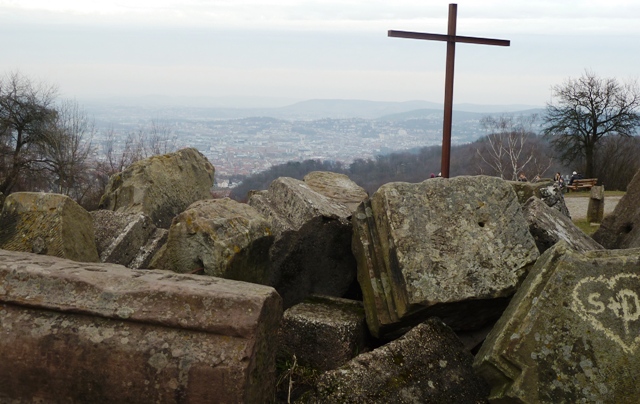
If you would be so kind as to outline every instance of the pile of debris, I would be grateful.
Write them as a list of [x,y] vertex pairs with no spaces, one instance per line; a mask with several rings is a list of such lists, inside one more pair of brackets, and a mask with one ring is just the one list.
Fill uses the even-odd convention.
[[370,196],[342,173],[313,172],[302,180],[279,178],[267,190],[252,193],[247,204],[209,197],[214,168],[193,148],[142,161],[112,178],[101,211],[87,213],[65,196],[50,194],[11,194],[6,197],[0,219],[0,387],[0,401],[165,402],[385,402],[635,402],[638,396],[640,319],[640,239],[635,237],[640,211],[633,198],[640,190],[640,173],[634,178],[628,192],[592,239],[573,226],[560,191],[550,183],[517,183],[486,176],[429,179],[421,183],[387,183]]

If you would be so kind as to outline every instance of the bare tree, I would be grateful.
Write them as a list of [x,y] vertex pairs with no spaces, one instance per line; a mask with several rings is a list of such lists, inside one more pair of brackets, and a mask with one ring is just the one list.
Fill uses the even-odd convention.
[[112,127],[108,130],[103,143],[103,151],[105,155],[105,166],[104,171],[109,175],[119,172],[136,161],[142,159],[142,145],[137,141],[135,132],[131,132],[126,135],[124,142],[120,145],[117,141],[117,137]]
[[532,128],[537,119],[537,115],[529,116],[501,116],[497,118],[489,116],[482,119],[481,124],[489,134],[478,142],[476,154],[482,164],[478,167],[480,172],[516,181],[519,173],[527,170],[533,176],[543,176],[551,165],[552,160],[539,150],[539,146]]
[[608,136],[602,140],[601,144],[596,153],[596,160],[599,171],[598,177],[599,181],[606,189],[615,190],[625,190],[633,177],[640,169],[640,141],[640,137],[636,136],[622,136],[614,135]]
[[632,136],[640,122],[640,115],[636,112],[640,105],[640,88],[635,80],[621,85],[615,78],[599,78],[594,73],[587,71],[579,79],[567,79],[563,84],[552,87],[558,104],[548,103],[543,133],[550,138],[553,145],[559,151],[562,161],[567,164],[584,161],[584,172],[587,177],[595,177],[599,173],[596,164],[596,152],[603,138],[610,135]]
[[176,139],[169,127],[157,124],[155,121],[152,121],[149,128],[142,127],[135,131],[129,132],[121,138],[123,139],[120,143],[118,137],[113,128],[109,129],[102,144],[105,157],[104,171],[109,175],[114,174],[123,170],[130,165],[139,160],[158,154],[165,154],[176,150],[177,146]]
[[29,173],[38,169],[37,164],[39,157],[36,149],[46,140],[45,133],[50,124],[56,117],[57,113],[53,105],[57,91],[55,87],[40,83],[36,83],[18,73],[11,73],[0,80],[0,191],[6,195],[12,191],[21,178],[29,177]]
[[42,169],[49,173],[53,191],[70,196],[80,203],[83,197],[92,185],[92,176],[90,170],[89,159],[93,151],[92,142],[95,132],[95,127],[75,101],[64,101],[57,106],[57,114],[47,131],[44,132],[43,142],[40,143],[38,152]]
[[147,152],[152,155],[165,154],[177,150],[177,139],[168,126],[159,123],[155,121],[151,121],[149,131]]

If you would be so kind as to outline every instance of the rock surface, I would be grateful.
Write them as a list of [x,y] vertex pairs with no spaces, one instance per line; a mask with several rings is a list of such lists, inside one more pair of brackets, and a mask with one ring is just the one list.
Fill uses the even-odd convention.
[[356,263],[351,251],[352,226],[350,221],[351,211],[343,204],[329,198],[313,190],[304,182],[290,178],[279,178],[271,183],[268,190],[254,193],[250,196],[249,204],[260,212],[267,220],[276,239],[269,253],[273,276],[269,285],[274,286],[283,299],[285,308],[295,305],[311,294],[317,294],[342,297],[351,289],[356,277]]
[[76,261],[91,262],[98,262],[99,258],[95,242],[93,224],[91,216],[87,211],[67,196],[56,194],[23,192],[10,194],[7,198],[0,214],[0,248],[15,251],[31,252],[39,254],[56,256]]
[[320,376],[315,391],[303,397],[299,402],[318,403],[446,403],[468,404],[484,402],[489,390],[485,382],[473,373],[472,366],[473,357],[464,348],[451,329],[437,319],[433,318],[417,326],[402,337],[376,350],[360,355],[350,362],[338,369],[326,372]]
[[609,249],[622,249],[627,248],[640,247],[640,203],[640,171],[638,171],[628,186],[626,194],[620,199],[613,212],[605,217],[600,226],[593,235],[594,240]]
[[580,253],[561,242],[545,253],[538,261],[512,300],[508,308],[487,338],[475,359],[474,366],[492,387],[490,401],[500,402],[551,403],[601,402],[606,403],[635,403],[640,395],[640,386],[636,381],[640,376],[640,268],[640,249],[612,251],[602,250]]
[[173,218],[184,210],[192,203],[196,201],[211,198],[210,190],[214,182],[214,168],[204,155],[194,148],[186,148],[173,153],[155,156],[136,162],[120,173],[113,175],[110,179],[104,194],[100,202],[100,208],[114,211],[130,213],[142,213],[150,217],[156,226],[162,228],[168,228]]
[[273,398],[275,334],[282,317],[281,299],[272,288],[253,284],[160,271],[136,271],[114,264],[80,264],[58,258],[0,250],[0,398],[0,402],[89,402],[93,403],[200,402],[243,402],[252,403],[267,402]]
[[269,226],[265,219],[251,206],[237,202],[228,198],[197,201],[175,218],[169,230],[167,241],[153,259],[149,267],[156,269],[164,269],[182,273],[203,273],[207,275],[268,285],[271,277],[268,253],[273,240]]
[[278,355],[281,361],[291,359],[294,354],[300,365],[323,371],[334,369],[343,365],[360,353],[364,352],[368,332],[366,327],[364,310],[361,302],[326,296],[313,295],[309,297],[302,302],[290,308],[284,312],[282,327],[279,334]]
[[106,210],[97,210],[90,213],[93,219],[95,233],[96,243],[101,262],[115,263],[129,267],[133,260],[139,255],[141,251],[155,232],[156,228],[149,217],[140,213],[123,213]]
[[330,172],[316,171],[308,174],[304,177],[304,183],[308,185],[311,189],[321,194],[346,206],[353,213],[359,204],[368,197],[368,193],[354,182],[347,175]]
[[282,176],[271,183],[268,190],[252,193],[248,203],[266,217],[272,226],[274,235],[279,238],[285,232],[299,230],[310,221],[319,217],[330,219],[340,220],[346,223],[351,215],[350,210],[343,204],[313,190],[309,185],[302,181]]
[[602,249],[604,248],[575,226],[569,217],[548,206],[538,198],[532,197],[523,205],[523,213],[529,224],[529,229],[541,254],[561,240],[565,241],[569,246],[578,251],[586,251]]
[[159,251],[166,242],[168,237],[168,230],[166,229],[156,228],[154,232],[147,240],[146,244],[140,248],[137,255],[130,263],[128,267],[132,269],[145,269],[150,268],[151,262],[153,258]]
[[548,206],[553,208],[566,216],[571,217],[570,212],[566,205],[562,190],[551,181],[533,182],[510,181],[510,183],[514,188],[521,204],[523,205],[533,196],[542,200]]
[[354,229],[353,250],[358,262],[358,279],[363,291],[368,325],[373,335],[379,337],[403,327],[408,327],[430,316],[438,316],[455,329],[478,328],[499,317],[509,296],[513,294],[539,255],[514,191],[509,183],[494,177],[479,176],[427,180],[419,184],[399,183],[384,184],[367,202],[361,204],[353,217]]
[[601,223],[603,219],[604,215],[605,197],[604,186],[595,186],[591,188],[587,213],[587,221],[590,223]]

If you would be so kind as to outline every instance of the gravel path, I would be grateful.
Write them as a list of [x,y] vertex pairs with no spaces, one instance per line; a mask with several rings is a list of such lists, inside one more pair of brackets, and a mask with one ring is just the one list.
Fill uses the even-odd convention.
[[[587,213],[589,198],[588,194],[583,197],[565,197],[565,202],[568,209],[573,220],[581,219],[585,219]],[[615,207],[620,200],[621,196],[609,196],[605,197],[604,214],[606,216],[613,211]]]

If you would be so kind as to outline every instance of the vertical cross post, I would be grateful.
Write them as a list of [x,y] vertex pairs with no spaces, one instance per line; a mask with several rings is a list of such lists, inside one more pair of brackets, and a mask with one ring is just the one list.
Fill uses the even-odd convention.
[[454,78],[456,22],[457,22],[457,4],[449,4],[448,21],[448,34],[446,62],[445,81],[444,115],[443,124],[442,156],[441,159],[441,173],[444,178],[449,178],[451,141],[452,125],[453,98]]
[[441,173],[443,177],[449,178],[450,174],[450,154],[451,144],[453,101],[454,68],[455,62],[455,44],[457,42],[503,46],[510,46],[510,41],[506,40],[458,36],[456,35],[457,13],[457,4],[449,4],[448,23],[448,30],[447,35],[388,30],[388,36],[415,39],[445,41],[447,42],[447,50],[445,80],[445,91],[444,108],[443,131]]

